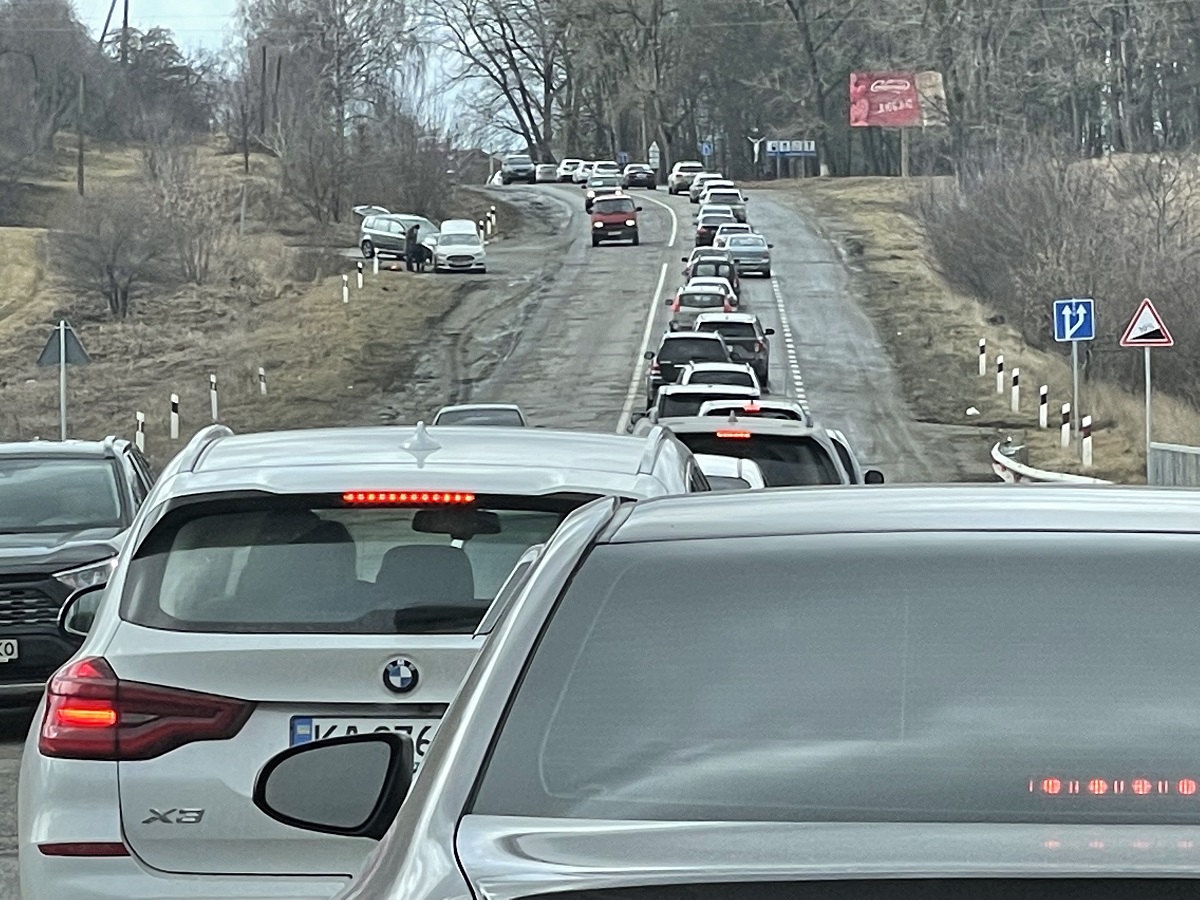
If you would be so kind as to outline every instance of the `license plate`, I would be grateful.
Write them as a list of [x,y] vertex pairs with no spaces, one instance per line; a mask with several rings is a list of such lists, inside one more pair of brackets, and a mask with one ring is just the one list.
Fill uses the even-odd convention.
[[439,719],[372,718],[319,717],[293,717],[290,726],[290,745],[295,745],[355,735],[382,732],[391,732],[407,734],[412,738],[414,749],[414,759],[419,765],[440,723]]
[[0,664],[10,662],[19,658],[19,642],[15,639],[4,639],[0,641]]

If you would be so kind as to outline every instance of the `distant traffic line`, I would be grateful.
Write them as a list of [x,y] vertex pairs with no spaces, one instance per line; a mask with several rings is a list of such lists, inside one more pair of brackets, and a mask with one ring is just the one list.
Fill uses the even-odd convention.
[[790,325],[786,306],[778,278],[772,274],[771,284],[776,306],[780,319],[780,329],[784,341],[789,372],[792,380],[795,398],[805,411],[809,412],[806,394],[797,355],[795,341]]

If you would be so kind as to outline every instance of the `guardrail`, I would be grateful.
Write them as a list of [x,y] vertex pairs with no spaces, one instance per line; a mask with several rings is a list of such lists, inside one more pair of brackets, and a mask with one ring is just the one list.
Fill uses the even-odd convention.
[[1009,483],[1042,482],[1051,483],[1110,484],[1111,482],[1101,479],[1085,476],[1041,470],[1030,466],[1016,457],[1025,448],[1011,446],[1011,440],[1004,442],[999,442],[991,449],[992,469],[1000,479]]

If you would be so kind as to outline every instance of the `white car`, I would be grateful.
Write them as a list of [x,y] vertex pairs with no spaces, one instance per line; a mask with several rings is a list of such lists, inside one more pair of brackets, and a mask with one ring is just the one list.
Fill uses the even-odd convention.
[[720,290],[729,300],[730,306],[736,309],[739,305],[739,299],[737,293],[728,279],[714,276],[699,276],[689,280],[684,289],[688,291],[708,289]]
[[703,163],[696,161],[681,161],[674,164],[668,178],[668,190],[670,194],[679,194],[689,189],[693,180],[699,175],[705,172],[705,167]]
[[699,202],[699,198],[703,191],[705,185],[726,180],[724,175],[719,173],[701,173],[694,178],[687,189],[690,202],[694,204]]
[[487,256],[482,237],[479,233],[477,224],[470,220],[446,220],[441,224],[439,233],[431,239],[433,258],[433,268],[435,272],[456,271],[487,272]]
[[744,223],[733,223],[719,226],[714,237],[713,249],[721,249],[725,247],[729,238],[734,235],[747,235],[756,233],[751,225]]
[[578,184],[585,184],[594,172],[595,163],[591,161],[583,161],[573,172],[571,176],[572,182]]
[[620,176],[623,174],[621,166],[616,161],[595,161],[592,174],[597,175],[615,175]]
[[669,384],[658,388],[654,404],[648,411],[648,415],[635,426],[634,434],[646,434],[655,423],[674,418],[696,417],[700,408],[706,402],[719,399],[736,401],[744,403],[759,399],[760,391],[754,388],[734,385],[702,384]]
[[805,407],[795,400],[783,399],[762,399],[748,403],[741,403],[723,400],[707,402],[701,406],[698,416],[719,416],[726,419],[731,415],[738,417],[750,417],[796,421],[811,427],[813,423],[811,416]]
[[361,868],[373,843],[361,837],[317,835],[271,820],[254,805],[254,782],[265,761],[291,746],[375,731],[409,734],[419,763],[483,642],[476,631],[527,548],[545,542],[570,512],[601,496],[646,497],[706,489],[691,453],[663,428],[643,439],[526,428],[427,428],[420,424],[234,435],[222,425],[205,428],[168,464],[135,520],[106,590],[86,588],[68,598],[60,620],[65,631],[86,636],[79,651],[50,680],[24,748],[18,790],[19,868],[23,900],[150,900],[154,898],[328,898]]
[[757,463],[749,459],[708,454],[696,454],[696,458],[713,491],[761,489],[766,487],[762,470]]
[[570,182],[574,173],[584,161],[576,158],[565,158],[560,163],[557,169],[557,177],[560,182]]
[[723,363],[697,362],[686,365],[682,371],[678,384],[684,385],[699,384],[729,385],[752,388],[761,393],[761,384],[750,365],[743,363]]
[[558,166],[552,163],[541,163],[536,166],[535,171],[535,183],[556,183],[558,180]]
[[703,216],[714,215],[730,218],[730,224],[738,224],[733,207],[727,204],[703,203],[698,209],[694,215],[693,220],[697,224]]

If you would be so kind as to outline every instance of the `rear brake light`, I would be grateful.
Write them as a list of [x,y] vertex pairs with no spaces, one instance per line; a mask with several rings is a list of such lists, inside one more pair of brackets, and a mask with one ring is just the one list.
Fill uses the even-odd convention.
[[660,367],[659,363],[657,359],[651,361],[650,368],[650,372],[653,374],[658,374],[660,371]]
[[47,757],[116,761],[152,759],[191,742],[234,738],[253,710],[255,704],[237,699],[118,679],[108,662],[102,658],[87,658],[65,665],[48,682],[46,706],[39,734],[39,751]]
[[730,301],[727,298],[724,304],[724,312],[732,312],[733,308]]
[[756,413],[761,411],[761,406],[757,404],[753,403],[747,403],[743,408],[744,411],[750,413]]
[[751,437],[751,433],[747,431],[725,430],[718,430],[716,434],[718,438],[729,439],[748,439]]
[[352,505],[394,505],[469,504],[475,502],[476,496],[470,492],[428,491],[408,491],[404,492],[388,491],[353,491],[343,493],[342,498],[344,503]]
[[762,342],[756,340],[755,348],[755,352],[762,352],[764,349]]

